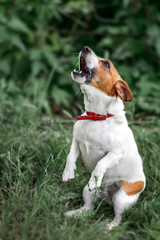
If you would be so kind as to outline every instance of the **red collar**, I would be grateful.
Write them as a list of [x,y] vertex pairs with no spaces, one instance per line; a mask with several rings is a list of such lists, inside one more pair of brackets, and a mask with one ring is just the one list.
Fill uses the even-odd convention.
[[93,112],[86,112],[87,116],[79,116],[78,115],[77,120],[95,120],[93,121],[102,120],[106,120],[104,119],[114,116],[112,114],[102,115],[97,114]]

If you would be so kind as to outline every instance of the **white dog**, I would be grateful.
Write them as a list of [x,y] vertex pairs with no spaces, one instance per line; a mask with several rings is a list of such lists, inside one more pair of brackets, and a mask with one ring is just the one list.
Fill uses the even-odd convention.
[[[111,228],[120,224],[123,212],[131,207],[138,200],[140,193],[145,189],[145,174],[144,176],[142,161],[140,156],[131,130],[128,126],[125,115],[123,101],[131,101],[133,97],[132,93],[126,82],[123,81],[111,62],[96,56],[94,52],[88,47],[84,47],[79,55],[79,71],[74,70],[71,74],[73,80],[79,83],[84,96],[84,103],[86,112],[81,116],[77,118],[79,120],[74,124],[73,139],[70,151],[62,177],[64,183],[74,178],[74,172],[76,168],[76,161],[80,153],[87,169],[91,172],[91,176],[89,182],[84,188],[83,192],[84,206],[79,209],[66,212],[64,216],[80,215],[92,208],[94,203],[100,200],[105,199],[109,204],[113,204],[115,215],[114,220],[108,225],[108,229],[113,229]],[[101,187],[97,194],[97,188]]]

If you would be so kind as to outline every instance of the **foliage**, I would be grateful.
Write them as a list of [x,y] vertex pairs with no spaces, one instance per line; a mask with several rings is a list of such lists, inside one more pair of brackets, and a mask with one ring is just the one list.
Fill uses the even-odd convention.
[[84,45],[88,45],[94,49],[97,53],[103,57],[111,59],[117,68],[120,74],[129,84],[134,93],[135,97],[136,111],[142,110],[160,114],[160,87],[159,83],[160,73],[160,31],[159,26],[160,22],[159,1],[142,0],[142,1],[133,0],[93,1],[81,0],[76,1],[68,0],[43,0],[39,1],[23,0],[2,0],[0,7],[0,54],[1,58],[0,65],[1,89],[0,100],[16,97],[20,98],[24,97],[34,104],[42,109],[47,107],[48,103],[55,103],[58,105],[69,106],[73,100],[78,99],[77,92],[79,87],[70,80],[70,71],[76,67],[78,53]]

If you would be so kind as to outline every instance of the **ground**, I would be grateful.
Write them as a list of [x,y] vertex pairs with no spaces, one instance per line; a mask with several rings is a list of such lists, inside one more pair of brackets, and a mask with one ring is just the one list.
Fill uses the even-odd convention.
[[159,153],[160,131],[159,132],[160,122],[158,117],[137,117],[138,120],[132,119],[129,115],[129,123],[134,133],[137,144],[144,163],[144,171],[146,175],[147,183],[145,191],[142,193],[136,205],[124,214],[121,225],[110,232],[106,232],[106,224],[113,219],[113,209],[109,206],[99,206],[92,211],[81,218],[73,218],[69,219],[62,216],[65,211],[82,206],[82,189],[89,179],[89,174],[84,167],[79,157],[75,179],[71,182],[63,184],[61,178],[68,152],[71,144],[73,120],[58,119],[53,115],[39,113],[38,109],[30,104],[23,104],[19,107],[7,102],[0,107],[0,130],[1,134],[0,145],[0,170],[1,168],[0,180],[1,184],[0,189],[0,221],[1,235],[0,239],[11,240],[21,240],[25,239],[34,240],[47,240],[51,239],[58,240],[84,240],[101,239],[114,240],[160,239],[160,190],[159,186],[160,178],[160,160]]

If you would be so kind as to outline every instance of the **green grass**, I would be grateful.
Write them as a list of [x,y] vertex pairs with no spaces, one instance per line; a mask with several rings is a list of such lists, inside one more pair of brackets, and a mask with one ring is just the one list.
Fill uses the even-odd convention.
[[130,122],[130,125],[133,130],[140,152],[144,162],[144,169],[147,180],[146,188],[135,206],[124,214],[121,225],[108,233],[105,228],[107,221],[113,220],[113,210],[110,206],[101,207],[80,218],[70,219],[64,218],[63,213],[68,210],[82,206],[82,189],[89,179],[89,174],[83,166],[80,158],[77,165],[76,179],[64,185],[61,181],[61,177],[65,164],[66,157],[69,151],[72,137],[72,129],[73,121],[59,120],[50,115],[43,115],[39,113],[35,106],[22,104],[19,106],[7,102],[1,105],[0,112],[0,130],[1,134],[0,143],[0,167],[1,171],[0,178],[0,198],[1,208],[0,221],[1,235],[0,239],[21,240],[25,239],[36,240],[46,240],[50,239],[59,240],[69,240],[76,239],[80,240],[105,239],[131,240],[138,239],[160,239],[160,190],[159,186],[160,180],[160,160],[159,153],[160,131],[160,122],[158,118],[149,118],[142,121]]

